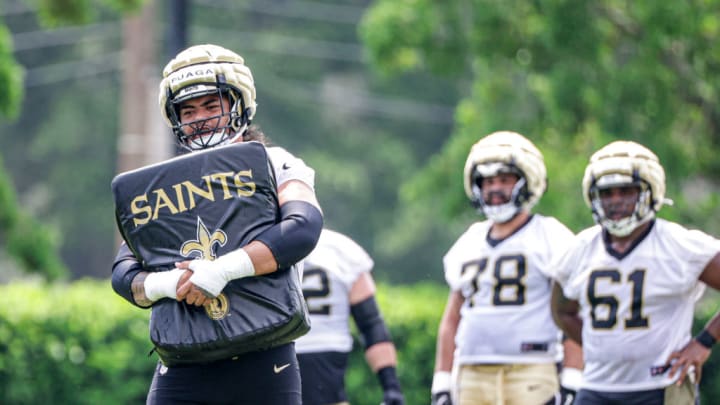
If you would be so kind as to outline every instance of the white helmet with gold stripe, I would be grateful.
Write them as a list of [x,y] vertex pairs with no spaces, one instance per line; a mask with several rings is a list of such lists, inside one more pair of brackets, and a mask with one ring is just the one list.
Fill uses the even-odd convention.
[[[164,67],[162,80],[159,87],[159,102],[161,111],[166,122],[173,130],[181,145],[190,149],[203,149],[228,143],[244,133],[256,113],[256,92],[252,74],[241,56],[225,48],[215,45],[205,44],[189,47],[181,52]],[[221,113],[230,119],[227,125],[216,128],[205,137],[191,136],[183,132],[178,109],[181,102],[210,94],[216,94],[228,97],[230,104],[229,110]]]
[[[660,210],[663,204],[670,201],[665,199],[666,184],[664,170],[655,154],[647,148],[635,142],[629,141],[615,141],[605,146],[593,154],[585,171],[583,182],[583,196],[586,203],[592,210],[594,220],[615,236],[626,236],[639,226],[655,217],[655,213]],[[633,212],[630,216],[614,220],[608,218],[600,200],[599,190],[613,187],[639,187],[640,193]]]
[[[507,131],[499,131],[486,136],[473,145],[465,164],[464,173],[464,185],[466,194],[480,213],[497,222],[506,222],[513,218],[521,209],[530,210],[539,200],[546,190],[547,186],[547,176],[543,156],[534,144],[519,133]],[[501,205],[490,205],[485,202],[482,193],[482,178],[496,175],[505,172],[510,172],[518,175],[519,179],[516,184],[509,202]]]

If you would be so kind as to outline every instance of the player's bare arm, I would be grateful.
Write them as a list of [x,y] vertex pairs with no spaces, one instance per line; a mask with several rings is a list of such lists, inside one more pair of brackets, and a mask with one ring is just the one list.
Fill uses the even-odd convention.
[[[702,367],[709,357],[711,352],[711,348],[714,344],[720,334],[720,312],[717,312],[711,319],[697,336],[689,341],[687,345],[680,350],[672,353],[668,359],[668,364],[673,364],[668,375],[673,376],[677,372],[680,376],[677,383],[679,386],[687,376],[691,366],[694,367],[696,380],[698,383],[702,376]],[[701,274],[699,279],[707,285],[717,290],[720,290],[720,253],[710,261]]]
[[450,372],[453,364],[453,354],[455,350],[455,337],[460,319],[460,309],[464,300],[462,295],[459,291],[455,291],[450,294],[438,331],[438,338],[436,351],[435,372],[442,371]]
[[146,278],[149,273],[147,272],[141,272],[134,278],[131,284],[131,287],[133,298],[137,304],[143,307],[149,307],[152,305],[153,301],[148,298],[145,292],[144,283]]
[[582,345],[582,339],[581,335],[582,329],[582,321],[579,315],[579,305],[577,301],[571,300],[564,296],[561,286],[557,283],[553,283],[553,288],[551,302],[551,307],[553,318],[557,324],[569,338]]
[[282,206],[287,202],[295,200],[300,201],[304,201],[313,205],[320,210],[320,207],[315,194],[311,187],[299,180],[292,180],[282,184],[278,189],[278,193],[279,205]]
[[459,291],[451,291],[439,327],[436,348],[436,353],[435,366],[431,390],[431,399],[432,404],[451,404],[450,393],[452,384],[451,372],[453,365],[455,346],[455,338],[460,320],[460,309],[465,299]]

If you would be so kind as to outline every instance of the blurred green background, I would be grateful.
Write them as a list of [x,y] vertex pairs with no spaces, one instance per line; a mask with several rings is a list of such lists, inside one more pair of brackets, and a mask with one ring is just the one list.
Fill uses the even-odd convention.
[[[582,200],[580,182],[589,154],[614,139],[633,139],[657,152],[668,175],[668,195],[676,204],[664,207],[659,216],[720,236],[718,184],[720,129],[719,89],[720,73],[720,1],[677,2],[594,0],[489,1],[471,0],[311,0],[0,0],[0,281],[8,310],[0,325],[0,403],[43,403],[62,394],[17,385],[26,376],[47,372],[49,388],[59,374],[83,384],[94,369],[110,369],[107,381],[88,388],[87,402],[117,389],[127,376],[142,376],[115,399],[119,403],[132,403],[149,382],[151,359],[140,365],[148,346],[144,313],[115,301],[107,279],[118,242],[109,184],[115,174],[173,155],[172,136],[159,120],[156,97],[158,78],[166,60],[185,45],[211,42],[238,51],[254,71],[259,105],[255,121],[273,140],[307,161],[317,172],[316,187],[329,227],[354,237],[376,261],[374,275],[407,313],[392,313],[396,305],[385,306],[394,333],[403,340],[401,377],[408,388],[422,392],[415,403],[426,402],[434,355],[434,336],[445,301],[441,257],[470,222],[478,218],[462,192],[462,167],[470,145],[493,130],[508,129],[524,133],[544,152],[550,188],[535,210],[558,218],[576,232],[593,223]],[[361,387],[362,361],[357,360],[348,376],[348,388]],[[713,294],[700,305],[704,320],[718,308]],[[427,288],[436,304],[426,308],[413,296]],[[40,360],[18,362],[27,349]],[[715,355],[704,379],[715,378]],[[95,355],[95,350],[106,344],[115,349]]]

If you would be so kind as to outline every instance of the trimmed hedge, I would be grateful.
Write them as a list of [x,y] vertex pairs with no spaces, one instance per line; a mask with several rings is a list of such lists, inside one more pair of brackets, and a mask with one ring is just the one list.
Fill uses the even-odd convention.
[[148,337],[149,312],[133,307],[112,292],[109,282],[82,280],[69,285],[61,284],[50,285],[22,283],[0,286],[0,362],[0,404],[143,404],[156,361],[146,355],[152,347]]
[[[69,284],[14,283],[0,286],[0,367],[0,403],[9,405],[61,403],[74,404],[143,404],[157,358],[148,354],[152,347],[148,337],[149,312],[132,307],[112,292],[109,281],[82,280]],[[408,405],[428,404],[434,360],[437,328],[446,302],[447,290],[441,285],[421,283],[409,286],[378,285],[378,301],[397,346],[400,365],[398,371]],[[346,379],[348,394],[353,405],[377,405],[382,399],[380,385],[366,364],[359,343],[355,345]],[[704,368],[701,392],[703,399],[720,398],[720,357],[713,354]],[[712,294],[698,305],[695,330],[699,330],[716,310],[720,301],[718,294]]]
[[[435,360],[435,349],[437,330],[447,299],[447,288],[434,284],[424,283],[407,286],[390,286],[383,284],[378,285],[378,302],[398,351],[398,373],[407,405],[426,404],[430,403],[430,390]],[[382,401],[382,392],[379,382],[366,363],[360,342],[356,340],[355,349],[351,354],[346,380],[346,387],[351,405],[379,405]]]

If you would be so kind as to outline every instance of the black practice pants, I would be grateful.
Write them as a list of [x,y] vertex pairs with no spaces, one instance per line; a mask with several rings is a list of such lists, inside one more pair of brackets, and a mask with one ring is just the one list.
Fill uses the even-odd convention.
[[197,404],[278,405],[302,405],[300,372],[294,348],[294,342],[271,349],[243,354],[234,359],[223,360],[205,364],[165,367],[159,363],[155,371],[147,399],[147,405]]

